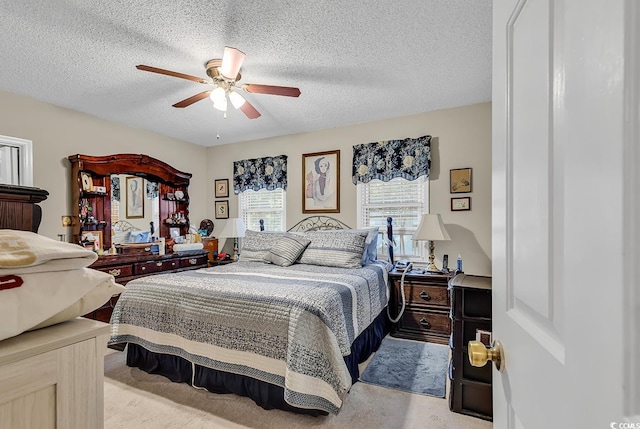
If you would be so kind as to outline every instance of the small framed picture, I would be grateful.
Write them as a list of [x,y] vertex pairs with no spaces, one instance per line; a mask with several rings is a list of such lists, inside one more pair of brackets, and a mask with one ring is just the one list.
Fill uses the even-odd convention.
[[472,192],[472,179],[471,175],[472,169],[470,168],[463,168],[459,169],[450,169],[450,193],[467,193]]
[[215,185],[215,198],[225,198],[229,197],[229,180],[227,179],[218,179],[214,181]]
[[229,218],[228,209],[228,200],[223,200],[225,201],[216,201],[215,204],[215,215],[216,219],[227,219]]
[[102,231],[83,231],[81,237],[81,242],[84,247],[92,250],[95,249],[102,249],[103,242],[103,238]]
[[85,172],[80,172],[81,176],[82,188],[83,191],[92,191],[93,187],[93,183],[91,175]]
[[451,211],[464,211],[471,210],[471,197],[460,197],[456,198],[451,198]]

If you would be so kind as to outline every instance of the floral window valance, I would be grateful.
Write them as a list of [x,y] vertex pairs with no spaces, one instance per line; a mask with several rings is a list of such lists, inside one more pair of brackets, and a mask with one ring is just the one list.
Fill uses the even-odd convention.
[[233,175],[234,185],[234,193],[238,194],[246,190],[251,189],[257,191],[261,189],[273,190],[279,188],[286,190],[287,186],[287,155],[277,156],[243,160],[239,161],[234,161],[234,171]]
[[399,176],[408,180],[414,180],[424,175],[428,177],[431,163],[430,154],[430,149],[431,136],[427,135],[417,138],[409,138],[402,140],[393,140],[363,144],[353,146],[353,156],[352,179],[353,183],[367,183],[374,179],[378,179],[386,182]]
[[111,176],[111,200],[114,201],[120,201],[120,178],[116,176]]

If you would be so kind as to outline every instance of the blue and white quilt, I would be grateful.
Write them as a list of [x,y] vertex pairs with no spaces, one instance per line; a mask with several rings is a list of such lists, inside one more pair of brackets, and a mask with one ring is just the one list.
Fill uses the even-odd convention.
[[370,264],[361,268],[349,269],[300,264],[285,267],[257,262],[239,262],[207,269],[144,277],[128,283],[113,312],[110,344],[136,343],[153,352],[178,355],[196,364],[218,370],[240,374],[283,387],[285,401],[294,407],[323,410],[334,414],[339,411],[344,397],[351,386],[351,377],[344,361],[354,340],[375,318],[388,303],[387,267],[382,264]]

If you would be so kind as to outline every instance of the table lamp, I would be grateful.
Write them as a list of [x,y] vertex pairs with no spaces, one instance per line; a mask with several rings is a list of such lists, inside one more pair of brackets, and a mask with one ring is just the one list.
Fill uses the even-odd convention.
[[242,219],[238,218],[231,218],[227,220],[227,221],[222,231],[219,236],[221,238],[234,238],[234,252],[232,260],[236,261],[239,257],[238,246],[238,238],[245,236],[246,227]]
[[438,272],[440,271],[434,263],[435,256],[434,253],[434,241],[442,241],[451,239],[443,224],[440,214],[423,214],[418,227],[416,231],[413,235],[413,240],[418,241],[429,241],[429,264],[427,270],[429,272]]

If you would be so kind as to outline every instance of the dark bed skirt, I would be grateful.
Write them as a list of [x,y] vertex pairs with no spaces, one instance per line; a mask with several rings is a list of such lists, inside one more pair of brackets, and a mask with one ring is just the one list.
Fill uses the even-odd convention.
[[[325,411],[303,409],[291,406],[284,401],[284,388],[245,376],[212,369],[195,364],[195,375],[194,382],[195,386],[202,387],[213,393],[233,393],[253,399],[258,405],[265,409],[279,409],[303,414],[320,415],[327,415]],[[127,349],[127,365],[131,367],[137,367],[151,374],[160,374],[175,382],[184,382],[191,385],[192,381],[192,364],[187,360],[178,356],[150,352],[142,346],[129,343]],[[378,349],[383,338],[389,331],[390,326],[384,309],[376,318],[369,327],[358,336],[352,345],[350,355],[344,358],[354,383],[358,380],[359,374],[358,364],[363,362],[374,352]]]

